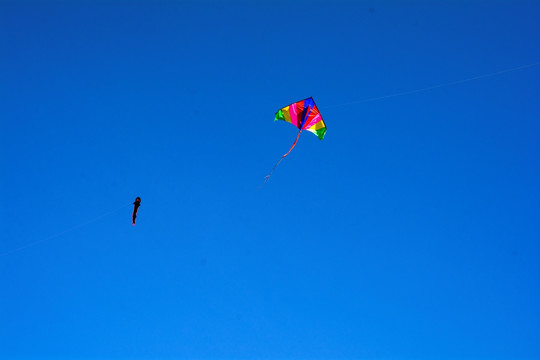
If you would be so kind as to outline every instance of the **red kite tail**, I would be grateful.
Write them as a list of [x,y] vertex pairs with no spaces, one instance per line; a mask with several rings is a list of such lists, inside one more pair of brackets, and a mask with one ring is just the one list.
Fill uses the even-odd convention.
[[287,153],[284,154],[281,158],[274,166],[268,175],[267,176],[266,175],[263,183],[261,186],[265,184],[269,179],[274,171],[281,162],[293,149],[297,143],[298,140],[302,130],[301,128],[296,138],[296,139]]
[[282,160],[284,158],[292,151],[296,144],[298,140],[302,130],[301,129],[298,133],[297,137],[293,144],[287,153],[282,156]]

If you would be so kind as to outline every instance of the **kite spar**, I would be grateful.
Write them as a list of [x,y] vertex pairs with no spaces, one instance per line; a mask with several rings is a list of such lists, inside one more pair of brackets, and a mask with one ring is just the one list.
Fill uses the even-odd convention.
[[310,97],[284,107],[279,110],[276,114],[274,121],[281,120],[288,122],[296,126],[299,130],[297,137],[290,149],[281,158],[274,166],[268,175],[266,176],[263,184],[267,182],[271,176],[273,172],[281,162],[292,150],[296,145],[302,131],[306,130],[316,134],[321,141],[324,138],[327,128],[317,107],[312,97]]

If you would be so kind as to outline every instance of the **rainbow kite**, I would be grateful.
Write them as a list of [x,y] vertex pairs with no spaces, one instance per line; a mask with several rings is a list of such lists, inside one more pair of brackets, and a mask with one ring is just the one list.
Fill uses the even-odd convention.
[[283,155],[270,172],[265,178],[265,184],[270,177],[275,169],[279,164],[292,150],[295,146],[303,129],[316,134],[321,141],[324,138],[327,128],[317,107],[312,97],[309,98],[305,99],[289,105],[280,109],[276,114],[274,121],[281,120],[288,122],[296,126],[299,130],[297,137],[293,144],[287,153]]

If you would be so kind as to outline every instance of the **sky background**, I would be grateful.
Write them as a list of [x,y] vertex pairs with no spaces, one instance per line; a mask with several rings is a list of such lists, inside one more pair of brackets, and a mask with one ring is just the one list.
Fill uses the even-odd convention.
[[[540,1],[72,1],[0,1],[0,359],[151,359],[540,359],[540,65],[419,92],[385,97],[540,62]],[[278,108],[312,95],[329,129],[323,142],[307,131],[265,185],[259,188],[266,174],[292,144],[298,131],[289,123],[272,121]],[[131,204],[138,195],[142,200],[136,227],[131,225]]]

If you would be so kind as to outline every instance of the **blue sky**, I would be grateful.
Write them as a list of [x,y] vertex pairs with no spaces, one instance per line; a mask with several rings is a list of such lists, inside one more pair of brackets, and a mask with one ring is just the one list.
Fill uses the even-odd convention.
[[[433,89],[375,100],[371,99],[490,74],[540,61],[540,3],[536,1],[158,1],[0,1],[0,292],[0,357],[4,359],[534,359],[540,358],[540,244],[540,106],[540,65]],[[259,188],[266,174],[297,137],[293,125],[272,121],[278,108],[312,95],[316,100],[329,129],[323,142],[307,132],[265,185]],[[143,198],[136,227],[131,225],[131,204],[137,195]]]

